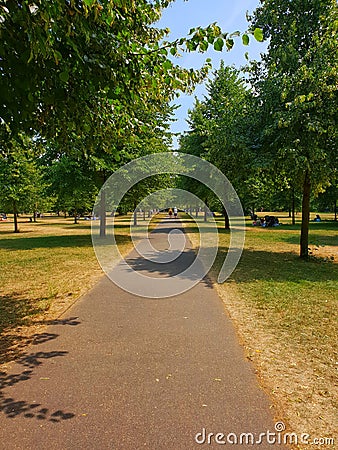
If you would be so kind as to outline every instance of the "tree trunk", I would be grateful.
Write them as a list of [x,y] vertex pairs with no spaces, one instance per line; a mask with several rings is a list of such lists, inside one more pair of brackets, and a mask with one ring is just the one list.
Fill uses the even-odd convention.
[[295,196],[294,187],[292,190],[292,203],[291,207],[292,213],[292,225],[295,225]]
[[144,209],[143,211],[143,219],[145,222],[146,218],[146,213]]
[[196,205],[195,217],[198,218],[198,208]]
[[77,212],[75,209],[74,214],[74,224],[77,224],[78,223],[77,218]]
[[14,233],[19,233],[18,220],[18,214],[16,201],[13,201],[13,206],[14,222]]
[[306,259],[304,258],[308,258],[308,240],[309,230],[310,208],[310,203],[311,183],[309,174],[308,169],[305,173],[303,185],[302,209],[302,222],[301,226],[300,249],[300,257]]
[[100,237],[105,237],[106,235],[106,194],[104,190],[102,188],[100,196]]
[[337,221],[337,200],[335,200],[334,203],[334,220]]
[[228,214],[225,208],[223,208],[224,220],[224,227],[226,230],[230,230],[230,223]]
[[34,205],[33,218],[33,220],[36,224],[37,220],[37,204]]
[[204,222],[207,222],[208,205],[208,203],[207,198],[206,200],[205,198],[204,215]]
[[137,204],[138,203],[134,202],[134,209],[133,218],[133,222],[134,226],[137,226]]

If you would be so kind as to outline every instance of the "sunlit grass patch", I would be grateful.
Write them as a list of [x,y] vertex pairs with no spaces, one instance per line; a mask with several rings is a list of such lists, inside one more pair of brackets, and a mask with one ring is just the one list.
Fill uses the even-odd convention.
[[[1,293],[0,310],[0,329],[1,333],[0,348],[1,357],[0,362],[6,362],[19,354],[29,340],[29,336],[36,331],[35,323],[40,327],[45,320],[58,316],[81,295],[88,291],[103,274],[95,255],[91,238],[91,222],[83,220],[75,226],[71,218],[53,217],[42,218],[36,223],[27,222],[26,218],[21,218],[20,233],[15,235],[12,231],[13,223],[7,222],[0,223],[0,262],[1,267],[0,276]],[[133,246],[129,235],[129,227],[130,217],[117,218],[116,239],[122,254],[128,253]]]
[[[331,220],[332,216],[322,215],[323,221],[319,223],[310,222],[309,245],[311,256],[307,262],[299,258],[300,217],[294,226],[286,215],[275,213],[280,219],[282,226],[271,228],[254,227],[250,219],[246,219],[246,240],[241,260],[230,278],[223,284],[215,286],[237,328],[246,349],[247,357],[253,361],[258,371],[262,384],[272,397],[282,416],[289,426],[301,434],[305,432],[319,436],[334,436],[338,394],[336,379],[337,364],[338,274],[338,223]],[[219,229],[219,252],[210,275],[215,281],[228,249],[230,233],[223,230],[223,219],[217,218]],[[198,245],[198,228],[189,222],[186,229],[194,245]]]

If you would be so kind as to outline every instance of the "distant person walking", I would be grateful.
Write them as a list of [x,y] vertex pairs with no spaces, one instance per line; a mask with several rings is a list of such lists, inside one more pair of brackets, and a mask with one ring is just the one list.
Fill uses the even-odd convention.
[[174,217],[177,218],[178,211],[177,207],[174,207],[174,211],[173,209],[174,213]]
[[173,214],[173,210],[170,208],[168,212],[170,219],[171,219]]

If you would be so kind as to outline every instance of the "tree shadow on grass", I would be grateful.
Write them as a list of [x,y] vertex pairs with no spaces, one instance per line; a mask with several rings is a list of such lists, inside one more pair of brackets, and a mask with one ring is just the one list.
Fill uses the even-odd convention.
[[[88,247],[92,246],[91,235],[68,235],[52,236],[30,237],[22,237],[18,234],[14,239],[0,239],[0,248],[11,250],[30,250],[42,248],[51,248]],[[128,234],[115,234],[116,243],[125,243],[131,239]],[[105,238],[100,239],[100,245],[106,245],[104,244],[111,245],[111,238],[109,235]]]
[[[325,246],[325,245],[338,247],[338,237],[337,235],[333,235],[314,233],[311,229],[309,236],[309,246],[314,245],[320,245]],[[300,236],[298,235],[290,235],[288,236],[281,236],[281,241],[296,245],[299,244]]]
[[70,235],[50,236],[28,237],[22,237],[18,234],[15,239],[0,239],[0,247],[10,250],[29,250],[41,248],[51,248],[74,247],[88,247],[92,245],[91,240],[89,235]]
[[57,335],[49,333],[42,333],[27,335],[27,333],[20,333],[20,327],[29,327],[35,325],[53,325],[57,324],[70,325],[76,325],[80,323],[74,318],[51,320],[45,320],[35,321],[33,318],[45,312],[47,304],[43,302],[44,299],[27,299],[23,298],[15,292],[10,295],[0,296],[0,364],[6,363],[21,356],[29,344],[35,345],[56,338]]
[[[295,283],[300,283],[305,281],[314,282],[336,281],[338,278],[338,265],[329,262],[317,261],[312,259],[306,260],[302,260],[297,254],[290,252],[274,252],[244,249],[241,259],[231,277],[238,284],[251,282],[256,280],[260,280],[274,282],[282,282],[289,281]],[[226,248],[219,248],[218,266],[220,259],[224,260],[224,256],[220,258],[227,250]]]
[[31,317],[43,313],[46,309],[46,305],[49,299],[38,298],[40,299],[24,299],[19,293],[13,292],[9,295],[4,295],[0,296],[0,333],[2,333],[4,329],[12,328],[25,325],[31,323]]

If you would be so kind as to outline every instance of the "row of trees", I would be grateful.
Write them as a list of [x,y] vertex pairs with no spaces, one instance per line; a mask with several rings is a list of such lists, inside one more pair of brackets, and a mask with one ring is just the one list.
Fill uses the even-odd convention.
[[[205,78],[211,66],[208,60],[200,70],[187,70],[172,62],[172,57],[183,51],[206,51],[210,45],[216,50],[231,49],[238,32],[231,35],[224,33],[215,23],[203,29],[198,27],[191,30],[188,37],[169,42],[165,40],[169,30],[155,28],[163,10],[175,0],[35,0],[7,0],[0,8],[0,153],[1,175],[0,198],[2,207],[14,213],[16,223],[17,212],[22,210],[37,211],[42,198],[50,197],[59,209],[72,209],[74,213],[92,203],[96,193],[111,173],[122,165],[138,156],[168,149],[168,122],[173,110],[169,103],[181,92],[191,92],[194,86]],[[262,39],[260,30],[253,30],[256,39]],[[246,45],[249,37],[245,33],[242,38]]]
[[[186,70],[173,63],[171,57],[182,51],[206,51],[211,44],[216,50],[231,49],[238,31],[230,35],[222,32],[216,24],[192,29],[188,37],[171,42],[164,41],[168,30],[159,30],[154,26],[164,8],[175,0],[134,1],[114,0],[81,0],[25,1],[9,0],[0,9],[0,73],[1,205],[15,214],[21,210],[37,211],[49,197],[59,209],[71,209],[74,213],[91,205],[97,192],[109,175],[120,166],[139,156],[169,149],[170,142],[167,125],[174,109],[169,105],[179,91],[188,92],[207,75],[210,65],[209,60],[199,71]],[[290,203],[293,210],[300,196],[302,204],[301,256],[307,256],[307,240],[310,196],[329,188],[335,198],[337,178],[337,133],[336,129],[337,99],[337,8],[335,0],[295,0],[288,2],[281,0],[265,0],[255,12],[251,20],[251,32],[258,40],[269,39],[269,48],[261,63],[252,63],[246,76],[247,86],[236,70],[222,66],[208,87],[208,99],[197,103],[190,115],[191,132],[182,138],[181,150],[210,160],[226,174],[246,204],[253,208],[263,200],[276,198],[276,185],[279,191],[278,202]],[[125,199],[127,207],[139,201],[139,194],[146,194],[154,188],[153,183],[145,182]],[[207,202],[211,202],[210,193],[191,180],[184,180],[185,185]],[[249,34],[242,34],[242,43],[248,44]],[[166,185],[163,180],[158,180],[160,186]]]
[[[118,156],[112,157],[110,152],[98,152],[84,155],[82,147],[73,147],[71,152],[64,150],[57,140],[36,139],[30,137],[26,134],[20,134],[10,140],[2,151],[0,159],[0,212],[12,212],[14,216],[14,231],[19,233],[18,222],[18,214],[23,212],[32,214],[35,222],[38,212],[49,210],[73,215],[76,224],[78,215],[91,212],[97,195],[102,185],[112,172],[122,165],[137,157],[143,156],[148,153],[166,151],[169,145],[168,121],[167,114],[163,111],[157,114],[157,125],[154,129],[152,124],[147,126],[147,131],[143,130],[142,134],[135,133],[132,143],[124,142],[119,151]],[[120,207],[120,211],[129,211],[134,209],[141,199],[149,193],[166,185],[172,185],[169,177],[162,177],[149,181],[145,181],[134,187],[125,197]]]
[[269,0],[262,3],[251,18],[252,27],[262,27],[265,39],[269,39],[268,51],[260,63],[254,62],[247,68],[245,78],[237,70],[222,65],[208,85],[208,94],[204,101],[197,101],[189,116],[190,131],[181,140],[181,151],[201,156],[212,162],[225,173],[233,184],[247,209],[275,204],[288,205],[293,214],[299,198],[301,202],[302,222],[300,245],[300,257],[307,257],[310,203],[311,199],[326,191],[326,200],[336,204],[338,175],[337,168],[337,101],[338,73],[337,56],[338,52],[337,35],[338,14],[336,0],[295,0],[288,2],[281,0]]

